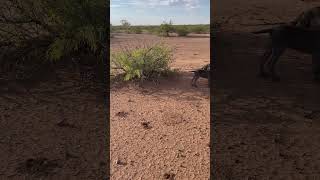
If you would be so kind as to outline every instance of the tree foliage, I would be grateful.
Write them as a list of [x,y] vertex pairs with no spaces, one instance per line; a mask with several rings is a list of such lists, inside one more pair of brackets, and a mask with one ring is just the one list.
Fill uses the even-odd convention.
[[186,26],[177,26],[179,27],[175,27],[175,32],[180,36],[186,36],[190,33],[188,27]]
[[27,57],[33,57],[41,58],[45,60],[59,60],[65,57],[83,53],[89,53],[98,56],[102,55],[103,49],[106,45],[106,38],[109,34],[107,32],[106,15],[107,3],[103,0],[58,0],[54,1],[46,0],[5,0],[0,2],[0,46],[3,55],[14,52],[15,56],[11,59],[19,59]]
[[159,35],[169,37],[169,33],[173,31],[174,29],[172,23],[171,19],[169,23],[164,21],[160,26],[159,29]]
[[121,24],[126,33],[129,33],[130,32],[130,28],[131,24],[130,25],[129,21],[123,19],[123,20],[120,21]]

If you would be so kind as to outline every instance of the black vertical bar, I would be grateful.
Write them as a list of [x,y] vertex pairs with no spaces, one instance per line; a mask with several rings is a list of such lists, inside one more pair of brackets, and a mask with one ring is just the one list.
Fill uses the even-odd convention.
[[213,146],[214,130],[214,96],[213,98],[214,92],[213,84],[214,82],[214,70],[216,67],[216,60],[215,55],[216,57],[215,48],[215,39],[214,22],[214,4],[212,0],[210,2],[210,180],[213,179],[214,171],[214,149],[215,147]]
[[107,123],[105,130],[106,143],[105,145],[107,153],[107,160],[106,175],[106,179],[110,179],[110,82],[110,70],[109,72],[110,62],[109,58],[110,56],[110,0],[107,0],[106,12],[105,21],[106,24],[105,29],[106,33],[104,37],[104,43],[105,41],[103,57],[104,73],[104,78],[103,82],[105,87],[104,90],[104,96],[105,102],[104,100],[105,105],[106,121],[106,125]]

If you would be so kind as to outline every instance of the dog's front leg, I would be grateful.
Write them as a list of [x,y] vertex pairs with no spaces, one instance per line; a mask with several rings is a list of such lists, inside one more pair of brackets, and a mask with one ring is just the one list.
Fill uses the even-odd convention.
[[199,78],[200,77],[198,72],[196,72],[195,71],[194,76],[192,80],[192,85],[193,87],[197,87],[196,83]]
[[268,75],[265,71],[265,66],[266,62],[270,59],[270,55],[272,54],[272,49],[268,47],[268,48],[263,55],[261,59],[260,65],[260,69],[259,76],[260,77],[264,78],[268,76]]
[[284,52],[285,48],[273,48],[271,58],[271,64],[270,71],[272,75],[272,80],[275,81],[279,81],[280,79],[281,78],[277,75],[276,70],[276,65],[279,59],[283,52]]

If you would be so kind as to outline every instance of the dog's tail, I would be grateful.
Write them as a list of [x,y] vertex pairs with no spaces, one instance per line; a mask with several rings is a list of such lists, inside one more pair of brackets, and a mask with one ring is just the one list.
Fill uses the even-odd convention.
[[267,29],[261,30],[260,31],[256,31],[252,32],[254,34],[259,34],[266,33],[270,33],[274,30],[271,28]]

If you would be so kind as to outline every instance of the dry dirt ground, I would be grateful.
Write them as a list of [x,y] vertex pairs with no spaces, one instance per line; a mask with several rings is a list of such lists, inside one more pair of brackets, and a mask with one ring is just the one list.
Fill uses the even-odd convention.
[[[160,80],[159,84],[155,84],[151,82],[144,83],[140,86],[130,83],[119,85],[111,84],[111,100],[110,115],[111,143],[110,147],[111,155],[111,179],[147,179],[209,179],[209,159],[210,109],[210,96],[207,80],[201,79],[198,88],[191,87],[191,81],[192,75],[188,70],[198,68],[210,62],[209,36],[206,37],[171,37],[162,39],[167,44],[174,49],[175,59],[172,67],[179,68],[180,72],[178,76]],[[128,43],[131,46],[157,42],[161,39],[153,35],[131,35],[117,34],[111,41],[111,47],[114,51]]]
[[[36,84],[19,84],[12,82],[1,81],[0,100],[0,179],[25,180],[50,179],[54,180],[61,179],[81,179],[85,180],[94,179],[106,179],[108,167],[106,146],[107,134],[107,110],[104,104],[103,87],[95,85],[81,90],[79,88],[79,77],[75,74],[63,70],[57,74],[61,79],[43,81]],[[31,89],[29,94],[26,89]]]
[[215,13],[216,19],[226,18],[233,14],[238,14],[230,19],[229,24],[224,24],[222,30],[217,33],[215,43],[216,60],[213,84],[214,100],[212,137],[213,143],[212,160],[213,164],[213,177],[220,180],[229,179],[272,179],[295,180],[320,179],[320,93],[320,85],[312,82],[311,60],[310,56],[291,50],[286,51],[279,61],[280,82],[273,82],[269,79],[261,79],[257,77],[259,60],[262,55],[268,37],[263,35],[252,35],[249,31],[266,28],[271,26],[249,26],[249,24],[280,22],[292,20],[302,11],[317,4],[298,1],[284,0],[270,1],[258,0],[244,1],[227,0],[216,2]]

